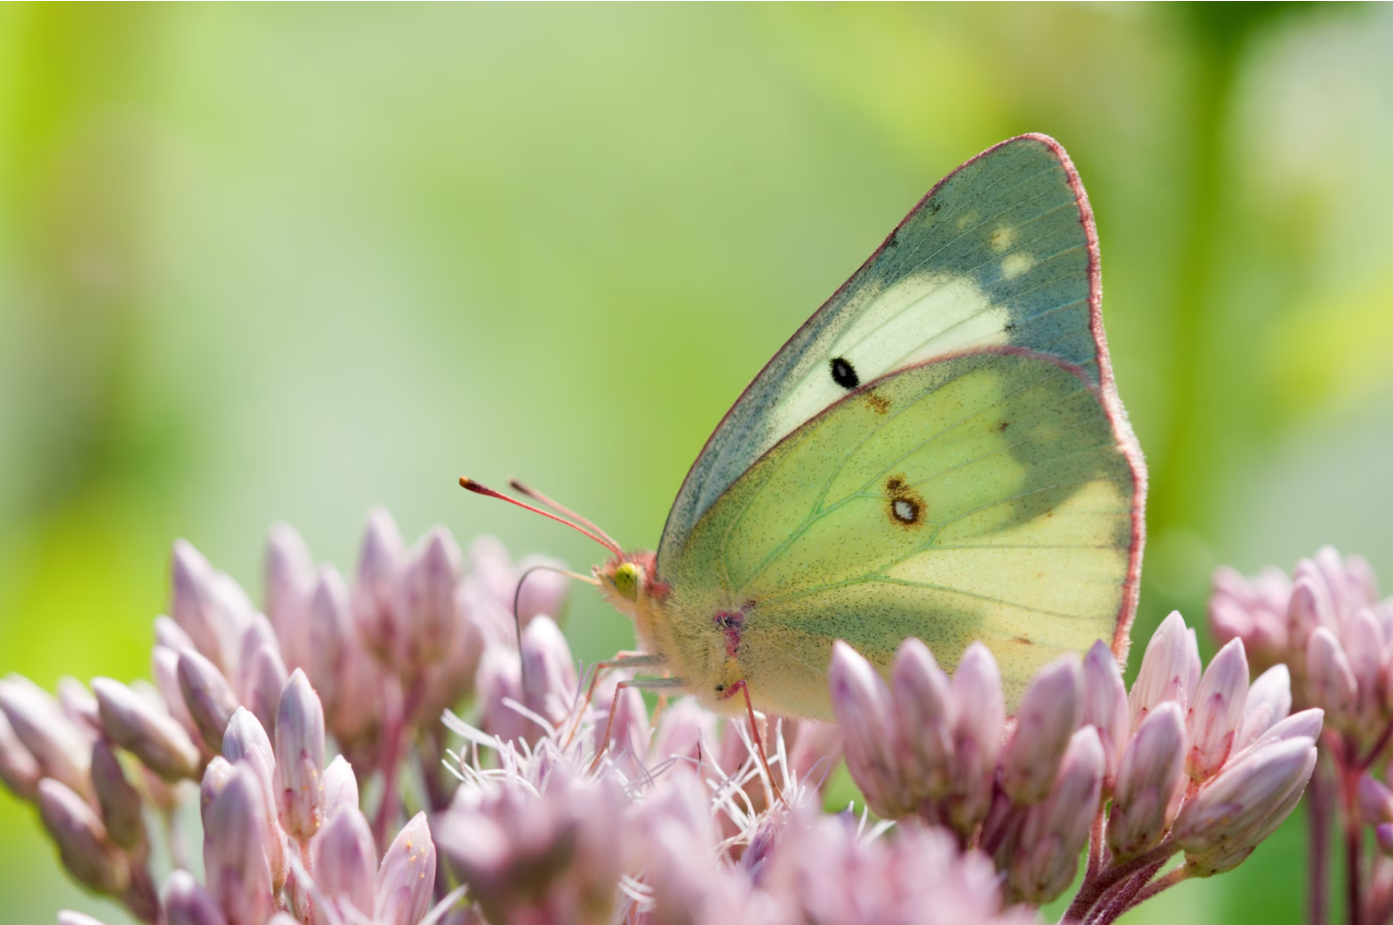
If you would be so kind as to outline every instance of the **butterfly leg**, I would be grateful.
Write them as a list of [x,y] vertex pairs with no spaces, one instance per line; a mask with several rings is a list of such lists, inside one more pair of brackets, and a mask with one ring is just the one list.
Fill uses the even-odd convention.
[[779,802],[783,802],[783,795],[774,777],[767,761],[764,743],[760,734],[746,680],[740,679],[726,691],[726,697],[734,695],[737,690],[743,694],[751,729],[752,738],[758,759],[773,795]]
[[562,746],[563,749],[569,747],[579,729],[584,716],[592,700],[601,672],[614,667],[651,667],[664,664],[665,660],[661,656],[643,653],[619,653],[614,658],[596,663],[584,700],[577,709],[575,721]]
[[[610,743],[621,691],[626,688],[645,689],[663,689],[683,687],[686,681],[676,678],[649,678],[621,681],[616,686],[615,695],[611,705],[602,743],[587,773],[595,773]],[[623,664],[632,664],[627,659]]]

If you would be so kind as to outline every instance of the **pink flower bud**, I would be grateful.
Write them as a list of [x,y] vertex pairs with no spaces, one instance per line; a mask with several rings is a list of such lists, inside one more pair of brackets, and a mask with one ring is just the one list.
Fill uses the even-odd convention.
[[263,925],[273,910],[272,879],[265,849],[268,835],[265,826],[266,813],[261,794],[261,787],[250,767],[240,764],[233,767],[204,813],[205,823],[204,860],[208,893],[225,915],[228,925]]
[[282,659],[277,645],[265,645],[251,651],[244,662],[245,675],[244,704],[264,727],[274,725],[280,694],[288,680],[288,671]]
[[1130,713],[1126,689],[1116,657],[1108,646],[1100,640],[1089,651],[1082,663],[1083,695],[1080,725],[1090,725],[1097,729],[1104,751],[1105,761],[1104,790],[1111,790],[1123,752],[1130,737]]
[[1187,724],[1187,734],[1190,745],[1186,769],[1191,778],[1198,782],[1207,779],[1219,770],[1232,752],[1234,740],[1242,718],[1248,691],[1248,668],[1242,641],[1236,638],[1224,646],[1211,662],[1192,699]]
[[160,712],[153,704],[125,685],[111,679],[98,677],[90,682],[98,701],[102,723],[111,740],[136,755],[147,767],[169,782],[197,776],[200,765],[200,752],[185,730],[166,712]]
[[275,759],[272,744],[260,722],[246,708],[240,708],[233,714],[223,740],[222,757],[230,762],[244,764],[251,768],[262,790],[262,801],[266,811],[267,857],[272,874],[274,888],[279,889],[288,873],[288,859],[285,848],[285,838],[279,823]]
[[1323,625],[1312,632],[1306,646],[1307,679],[1312,702],[1324,709],[1333,724],[1346,728],[1352,721],[1358,695],[1357,683],[1349,662],[1334,633]]
[[356,635],[347,642],[339,672],[338,695],[331,728],[341,747],[370,740],[382,725],[385,676],[385,667],[364,646]]
[[1265,671],[1250,687],[1244,710],[1244,715],[1234,746],[1235,750],[1240,750],[1255,742],[1276,723],[1285,719],[1289,714],[1292,702],[1289,668],[1284,664],[1279,664]]
[[105,828],[87,802],[63,784],[51,778],[44,778],[38,784],[37,801],[42,822],[58,847],[63,864],[77,880],[97,892],[118,895],[125,890],[130,880],[130,869],[125,854],[112,843]]
[[920,639],[909,638],[900,646],[893,669],[891,695],[893,708],[892,745],[898,761],[898,774],[903,785],[909,792],[906,802],[917,802],[925,798],[944,796],[950,790],[953,753],[953,709],[951,683],[948,677],[938,666],[929,649]]
[[178,678],[179,651],[193,650],[191,645],[177,649],[158,644],[152,649],[152,673],[154,682],[169,713],[190,736],[197,741],[201,741],[202,734],[187,708]]
[[1308,781],[1316,760],[1316,747],[1310,739],[1296,738],[1269,744],[1251,751],[1227,767],[1185,804],[1176,820],[1172,834],[1177,845],[1195,859],[1217,851],[1230,855],[1243,848],[1254,845],[1275,826],[1273,815],[1288,813]]
[[[606,718],[594,725],[594,743],[597,750],[606,745],[611,749],[611,758],[629,754],[636,772],[641,767],[648,748],[649,732],[647,709],[641,692],[634,688],[617,689],[617,677],[603,697],[597,696],[597,705]],[[607,743],[602,742],[607,726],[610,730],[611,740]],[[609,713],[613,710],[613,724],[609,723]]]
[[209,751],[215,753],[220,749],[224,732],[228,722],[239,705],[236,697],[226,679],[213,663],[193,650],[185,650],[178,655],[177,676],[183,700]]
[[87,687],[73,677],[65,676],[59,679],[57,687],[58,699],[63,713],[90,739],[98,738],[103,735],[96,700]]
[[324,817],[329,820],[342,808],[358,809],[359,805],[359,793],[356,777],[349,762],[340,754],[330,762],[323,776],[324,806]]
[[503,647],[490,645],[484,650],[476,681],[477,688],[482,705],[481,727],[487,732],[505,742],[520,741],[536,742],[544,732],[508,703],[523,703],[519,655]]
[[30,752],[19,739],[4,712],[0,710],[0,781],[19,798],[32,801],[37,796],[37,785],[43,775],[41,767]]
[[166,925],[226,925],[226,919],[209,894],[190,873],[176,868],[170,875],[165,888],[163,904],[166,918]]
[[224,573],[214,570],[205,558],[186,541],[178,540],[173,547],[173,591],[170,615],[191,640],[196,648],[226,674],[235,675],[237,669],[238,643],[253,613],[253,608],[239,585]]
[[27,678],[13,674],[0,681],[0,708],[15,736],[42,770],[43,776],[54,778],[81,795],[89,795],[90,740],[64,713],[54,698]]
[[370,512],[359,559],[358,569],[352,595],[354,617],[362,637],[369,648],[383,658],[389,656],[398,646],[399,627],[397,583],[405,562],[404,544],[393,519],[383,508],[373,508]]
[[279,705],[275,734],[276,777],[280,820],[288,834],[302,842],[313,836],[322,822],[322,776],[326,747],[323,709],[315,692],[302,670],[297,669],[288,681]]
[[793,742],[787,753],[788,765],[792,780],[814,786],[824,786],[843,751],[843,737],[840,727],[833,723],[825,723],[809,720],[797,721]]
[[352,620],[348,588],[336,569],[326,566],[320,573],[302,617],[306,650],[298,656],[299,662],[292,660],[286,666],[291,669],[303,669],[320,698],[325,710],[330,713],[334,711],[339,691],[339,674],[344,652],[351,638]]
[[577,690],[576,667],[564,635],[550,618],[538,617],[524,631],[522,639],[521,659],[524,666],[527,688],[523,693],[523,701],[528,708],[556,724],[569,717]]
[[1393,823],[1383,823],[1375,827],[1375,837],[1380,850],[1385,856],[1393,856]]
[[1298,563],[1288,609],[1288,623],[1291,629],[1291,640],[1294,647],[1305,648],[1312,632],[1321,627],[1333,630],[1336,626],[1334,606],[1325,583],[1308,559]]
[[1193,636],[1186,627],[1179,611],[1174,611],[1162,622],[1148,643],[1139,672],[1129,694],[1133,728],[1137,727],[1148,712],[1158,704],[1168,700],[1176,700],[1186,707],[1199,682],[1198,654]]
[[828,674],[832,704],[845,738],[844,746],[848,770],[874,811],[883,817],[894,818],[913,812],[917,808],[910,795],[903,792],[893,749],[894,733],[893,707],[884,682],[866,659],[840,640],[835,642]]
[[436,852],[425,814],[417,813],[398,834],[384,855],[377,874],[374,925],[417,925],[432,906],[436,869]]
[[456,601],[456,593],[463,569],[462,556],[451,535],[443,527],[435,527],[427,534],[409,556],[399,584],[399,612],[403,626],[397,640],[396,664],[405,676],[413,676],[434,658],[449,648],[462,620]]
[[953,676],[955,776],[953,790],[946,802],[947,815],[952,826],[960,833],[969,833],[985,816],[990,805],[996,763],[1001,750],[1005,711],[999,671],[990,650],[980,643],[972,643],[965,651]]
[[716,741],[716,725],[714,715],[700,706],[694,698],[682,698],[670,704],[660,715],[650,754],[654,770],[671,761],[671,769],[665,773],[681,773],[684,769],[695,773],[702,759],[709,756]]
[[1291,592],[1291,581],[1281,570],[1270,568],[1251,580],[1229,568],[1220,568],[1213,576],[1213,593],[1209,605],[1209,622],[1215,636],[1222,645],[1234,638],[1242,638],[1251,664],[1259,666],[1270,666],[1284,656],[1288,649],[1287,611]]
[[[522,580],[522,575],[527,574],[518,597],[518,614],[524,626],[537,615],[546,615],[555,620],[563,613],[572,579],[552,569],[565,569],[565,563],[544,556],[526,556],[516,565],[517,580]],[[545,566],[546,568],[528,572],[538,566]],[[511,599],[506,604],[511,609]]]
[[142,843],[145,838],[141,796],[125,777],[115,751],[104,741],[99,740],[93,747],[91,770],[93,783],[103,822],[113,841],[124,848],[133,848]]
[[1125,751],[1119,769],[1107,829],[1107,843],[1119,861],[1126,861],[1144,852],[1158,843],[1173,819],[1181,795],[1187,749],[1184,720],[1178,703],[1162,701],[1146,716]]
[[370,914],[374,909],[377,862],[376,849],[368,822],[359,809],[354,807],[345,807],[328,819],[313,841],[315,886],[344,922],[355,921],[352,909],[363,915]]
[[1393,822],[1393,791],[1386,784],[1365,773],[1359,780],[1358,795],[1358,803],[1363,825],[1374,827],[1384,823]]
[[[315,568],[309,549],[297,531],[287,523],[276,523],[270,528],[264,558],[265,611],[278,638],[283,641],[302,642],[303,610],[315,580]],[[304,650],[297,646],[295,650],[298,654]]]
[[1016,730],[1002,753],[1002,788],[1009,798],[1019,805],[1031,805],[1044,799],[1050,792],[1060,762],[1077,726],[1082,684],[1081,670],[1076,657],[1066,656],[1052,662],[1037,673],[1030,683],[1020,703]]
[[59,912],[57,917],[58,925],[105,925],[101,921],[84,913],[68,910],[63,910]]
[[1019,848],[1010,862],[1008,880],[1013,892],[1028,902],[1038,905],[1056,898],[1073,882],[1082,850],[1088,841],[1091,823],[1099,810],[1105,758],[1097,730],[1090,725],[1073,732],[1059,767],[1054,786],[1045,799],[1026,813]]

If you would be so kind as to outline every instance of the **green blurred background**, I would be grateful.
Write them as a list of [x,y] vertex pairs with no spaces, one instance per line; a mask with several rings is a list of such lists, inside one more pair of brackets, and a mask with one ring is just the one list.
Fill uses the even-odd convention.
[[[261,540],[273,519],[295,523],[318,557],[351,567],[367,506],[387,504],[410,538],[442,521],[464,542],[482,531],[585,567],[601,550],[561,527],[461,492],[460,473],[496,483],[515,473],[590,515],[627,544],[653,545],[679,483],[713,426],[757,369],[941,175],[991,143],[1028,130],[1056,135],[1078,164],[1097,214],[1104,257],[1105,311],[1118,382],[1151,466],[1150,538],[1138,640],[1175,606],[1200,623],[1209,570],[1222,561],[1250,571],[1335,543],[1393,576],[1393,178],[1393,8],[1259,5],[1031,6],[0,6],[0,674],[18,670],[51,687],[60,675],[145,675],[154,617],[165,606],[168,545],[183,535],[258,595]],[[1299,921],[1301,828],[1291,824],[1236,873],[1174,890],[1128,921]],[[64,882],[31,810],[0,793],[0,918],[47,925],[61,906],[108,910]],[[632,639],[627,623],[581,589],[567,626],[578,657],[606,656]]]

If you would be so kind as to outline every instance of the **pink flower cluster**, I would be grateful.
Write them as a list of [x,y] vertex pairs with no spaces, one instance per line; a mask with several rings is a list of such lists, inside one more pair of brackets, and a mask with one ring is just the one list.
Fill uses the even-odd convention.
[[[1310,890],[1323,909],[1329,887],[1328,831],[1337,815],[1344,834],[1346,901],[1362,923],[1393,922],[1393,788],[1389,787],[1393,731],[1393,599],[1380,600],[1375,575],[1367,562],[1359,556],[1344,557],[1328,546],[1297,564],[1291,576],[1273,567],[1250,579],[1226,567],[1215,573],[1208,614],[1212,631],[1219,639],[1240,640],[1267,663],[1288,666],[1293,680],[1293,698],[1299,703],[1324,709],[1327,721],[1321,749],[1328,755],[1312,781]],[[1383,857],[1364,864],[1364,829],[1372,828]]]
[[[1008,898],[1037,905],[1055,899],[1074,882],[1082,850],[1091,844],[1085,881],[1071,915],[1081,920],[1110,921],[1131,905],[1187,877],[1206,876],[1235,868],[1295,807],[1311,774],[1322,721],[1318,708],[1292,714],[1287,670],[1273,667],[1250,686],[1242,642],[1232,642],[1202,671],[1195,634],[1173,613],[1152,638],[1129,696],[1112,653],[1100,642],[1082,659],[1066,656],[1041,669],[1024,693],[1014,723],[1007,724],[999,672],[990,651],[978,643],[968,648],[950,680],[918,639],[902,645],[888,686],[861,655],[841,644],[835,650],[830,673],[833,701],[845,733],[847,765],[874,811],[886,817],[946,827],[965,845],[986,851],[1004,876]],[[1172,855],[1184,852],[1181,866],[1155,879]]]
[[[1194,634],[1173,614],[1152,639],[1130,695],[1106,647],[1050,664],[1031,681],[1013,718],[1008,718],[997,665],[986,647],[971,646],[949,678],[922,643],[907,641],[887,679],[849,648],[838,644],[828,677],[839,725],[760,716],[718,718],[689,698],[647,700],[615,671],[593,679],[578,668],[553,617],[564,605],[565,579],[512,562],[496,541],[478,540],[467,558],[439,527],[408,549],[385,512],[372,513],[353,581],[314,563],[295,531],[278,525],[268,540],[263,610],[188,544],[175,545],[170,616],[156,619],[152,684],[64,680],[56,698],[16,675],[0,682],[0,781],[35,806],[68,871],[87,888],[116,899],[140,920],[165,925],[443,925],[604,922],[781,925],[854,922],[1025,922],[1073,882],[1083,853],[1088,867],[1065,921],[1104,923],[1177,881],[1232,869],[1291,811],[1312,771],[1323,706],[1341,715],[1340,734],[1368,742],[1377,708],[1313,698],[1309,672],[1299,674],[1296,714],[1287,668],[1275,664],[1250,685],[1243,642],[1232,641],[1202,671]],[[819,808],[844,753],[852,777],[881,821]],[[193,876],[171,817],[192,800],[195,780],[203,832],[203,879]],[[1393,836],[1393,800],[1371,773],[1360,804]],[[167,855],[176,871],[157,886],[149,859]],[[1328,625],[1360,682],[1348,640],[1337,620]],[[64,925],[94,925],[86,915],[62,913]]]

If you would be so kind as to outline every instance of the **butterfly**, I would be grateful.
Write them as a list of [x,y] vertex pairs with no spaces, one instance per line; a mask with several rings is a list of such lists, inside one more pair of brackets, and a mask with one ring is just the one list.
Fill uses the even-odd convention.
[[[514,487],[577,521],[614,553],[592,573],[604,596],[633,619],[642,653],[615,663],[663,675],[630,684],[685,690],[724,713],[744,706],[791,717],[833,718],[826,674],[834,640],[842,639],[887,673],[900,643],[918,636],[949,671],[973,640],[988,644],[998,661],[1008,708],[1013,708],[1036,670],[1062,653],[1081,652],[1103,639],[1122,659],[1138,594],[1146,481],[1144,461],[1114,386],[1100,312],[1099,252],[1093,216],[1077,173],[1060,144],[1033,133],[1006,140],[963,164],[934,186],[863,265],[776,353],[717,426],[682,484],[655,552],[626,552],[588,521],[515,482]],[[460,481],[471,490],[506,498],[466,478]]]

